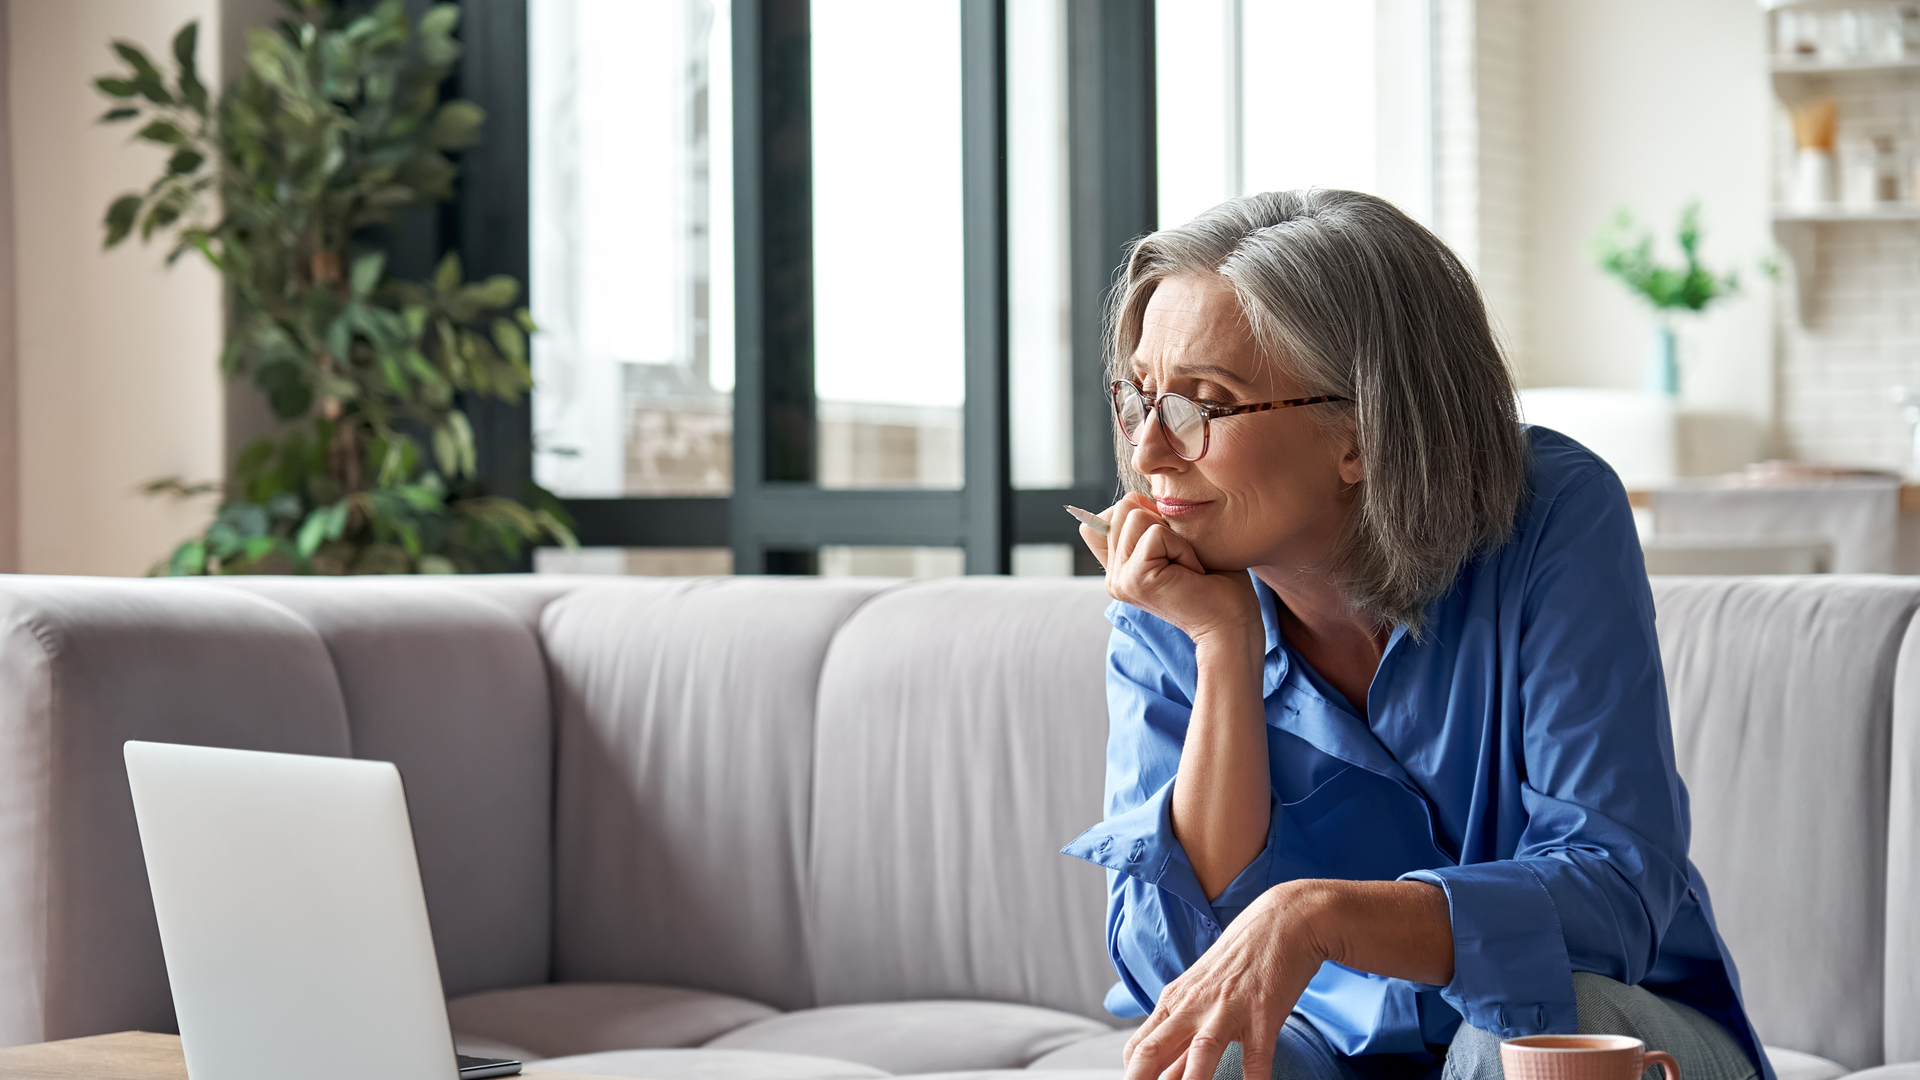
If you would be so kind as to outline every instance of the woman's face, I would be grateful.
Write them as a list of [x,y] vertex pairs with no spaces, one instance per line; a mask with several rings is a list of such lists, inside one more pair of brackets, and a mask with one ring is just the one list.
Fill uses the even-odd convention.
[[[1147,478],[1158,511],[1210,569],[1231,570],[1270,566],[1286,571],[1323,565],[1339,534],[1362,472],[1350,425],[1326,425],[1310,411],[1329,406],[1303,406],[1211,420],[1209,447],[1199,461],[1186,461],[1173,452],[1153,413],[1133,451],[1132,465]],[[1261,358],[1231,286],[1222,277],[1210,275],[1174,277],[1161,282],[1149,300],[1133,362],[1134,378],[1146,391],[1178,393],[1201,403],[1233,405],[1308,396],[1309,392]]]

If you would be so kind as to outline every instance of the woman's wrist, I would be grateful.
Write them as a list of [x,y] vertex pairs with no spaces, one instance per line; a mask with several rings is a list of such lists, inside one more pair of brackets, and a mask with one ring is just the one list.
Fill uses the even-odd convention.
[[1265,627],[1256,610],[1251,618],[1225,622],[1198,629],[1190,635],[1194,643],[1197,663],[1203,667],[1211,663],[1250,664],[1257,670],[1265,654]]

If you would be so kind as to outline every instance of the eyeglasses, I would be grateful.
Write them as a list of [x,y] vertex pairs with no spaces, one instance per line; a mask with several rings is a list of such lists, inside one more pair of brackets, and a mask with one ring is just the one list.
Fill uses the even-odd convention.
[[1144,391],[1137,383],[1123,380],[1112,383],[1110,389],[1115,417],[1123,436],[1130,445],[1138,445],[1150,413],[1157,412],[1161,428],[1174,452],[1183,460],[1196,461],[1205,455],[1209,444],[1211,420],[1236,415],[1350,400],[1343,397],[1326,395],[1230,406],[1199,403],[1178,394],[1155,394]]

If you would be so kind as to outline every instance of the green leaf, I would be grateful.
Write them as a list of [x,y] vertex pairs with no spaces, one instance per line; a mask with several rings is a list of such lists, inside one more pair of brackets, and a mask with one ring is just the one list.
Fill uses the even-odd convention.
[[485,111],[471,102],[457,99],[444,103],[435,114],[429,126],[429,138],[434,148],[442,150],[460,149],[475,144],[479,138],[479,130],[485,119]]
[[137,133],[137,138],[163,145],[181,145],[187,142],[187,136],[178,126],[167,120],[156,119],[151,121]]
[[99,91],[108,96],[118,99],[125,99],[134,97],[139,92],[134,82],[130,80],[104,76],[95,79],[94,84]]
[[101,115],[98,122],[107,123],[114,123],[134,118],[140,115],[141,110],[137,107],[123,106],[114,108]]
[[107,232],[104,247],[111,248],[120,243],[131,231],[144,201],[139,195],[128,194],[120,197],[111,204],[104,220]]
[[205,573],[207,558],[206,544],[202,541],[197,539],[185,542],[177,547],[169,561],[168,572],[171,576],[197,576]]
[[437,266],[433,276],[433,286],[438,292],[450,294],[456,292],[460,287],[463,276],[460,258],[457,253],[449,252]]
[[462,291],[469,297],[486,307],[505,307],[513,303],[519,292],[518,282],[509,275],[493,275],[483,282]]
[[477,471],[477,455],[472,428],[464,413],[456,410],[448,415],[448,424],[453,433],[455,445],[459,454],[460,468],[460,475],[474,475]]
[[433,430],[432,441],[435,457],[442,470],[452,476],[459,476],[460,453],[454,436],[448,427],[442,426]]
[[378,284],[383,276],[386,259],[385,253],[377,251],[360,256],[353,261],[350,272],[351,293],[355,298],[362,299],[366,298]]
[[112,43],[112,48],[134,71],[138,78],[149,78],[157,80],[161,77],[158,69],[138,46],[123,40],[117,40]]
[[301,558],[310,558],[325,539],[330,519],[330,507],[320,507],[310,512],[301,526],[296,537],[296,550]]
[[167,175],[174,176],[189,174],[197,170],[204,161],[204,156],[194,149],[182,147],[170,157],[167,167]]
[[175,36],[172,42],[172,52],[179,72],[177,83],[182,98],[193,108],[203,116],[207,113],[208,92],[198,76],[195,54],[197,50],[197,21],[189,21]]

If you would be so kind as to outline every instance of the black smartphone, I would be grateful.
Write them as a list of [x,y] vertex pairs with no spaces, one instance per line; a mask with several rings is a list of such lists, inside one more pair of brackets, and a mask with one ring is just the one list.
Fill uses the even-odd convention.
[[460,1080],[481,1080],[485,1078],[515,1075],[521,1073],[522,1065],[520,1061],[509,1059],[480,1057],[458,1054],[457,1059]]

